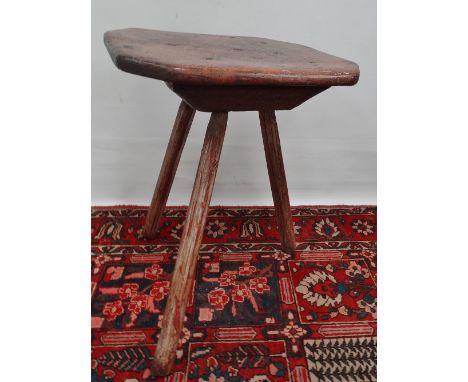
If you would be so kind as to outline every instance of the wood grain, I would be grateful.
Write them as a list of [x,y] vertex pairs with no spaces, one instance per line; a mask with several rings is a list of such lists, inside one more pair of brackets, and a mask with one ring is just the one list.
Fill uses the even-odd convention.
[[302,45],[255,37],[223,36],[172,32],[142,29],[124,29],[105,32],[104,41],[116,66],[124,71],[169,82],[199,85],[250,85],[309,86],[323,86],[354,85],[359,77],[359,67],[354,63]]
[[259,115],[265,154],[270,182],[281,239],[283,250],[289,253],[293,253],[296,248],[292,218],[287,185],[281,149],[279,134],[274,110],[260,111]]
[[162,322],[162,328],[152,365],[153,374],[159,376],[168,375],[171,371],[175,359],[175,355],[183,324],[186,307],[189,296],[194,284],[196,264],[214,184],[227,123],[227,113],[212,113],[207,129],[196,176],[175,266],[171,287]]
[[182,152],[196,111],[183,101],[182,101],[179,107],[177,115],[158,178],[149,210],[148,211],[144,227],[144,235],[149,239],[153,239],[156,235],[158,224],[169,195]]

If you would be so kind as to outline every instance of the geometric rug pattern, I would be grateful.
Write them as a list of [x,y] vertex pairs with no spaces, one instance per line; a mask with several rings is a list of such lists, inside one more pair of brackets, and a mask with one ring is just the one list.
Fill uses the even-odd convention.
[[273,207],[212,207],[209,212],[196,270],[196,281],[190,296],[173,374],[167,377],[151,378],[149,367],[157,342],[187,209],[183,207],[167,207],[156,240],[147,240],[141,235],[147,207],[117,206],[113,207],[93,207],[91,213],[91,325],[91,382],[195,381],[200,382],[253,382],[282,381],[301,382],[376,381],[377,275],[377,212],[374,206],[301,206],[292,208],[297,248],[292,256],[281,251]]

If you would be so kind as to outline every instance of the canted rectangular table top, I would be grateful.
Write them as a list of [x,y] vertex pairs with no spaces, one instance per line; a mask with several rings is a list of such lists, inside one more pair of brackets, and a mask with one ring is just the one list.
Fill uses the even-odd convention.
[[132,28],[106,32],[103,39],[116,66],[124,71],[169,82],[196,85],[250,85],[273,86],[317,86],[321,87],[354,85],[359,79],[359,67],[354,63],[302,45],[254,37],[226,36],[172,32]]

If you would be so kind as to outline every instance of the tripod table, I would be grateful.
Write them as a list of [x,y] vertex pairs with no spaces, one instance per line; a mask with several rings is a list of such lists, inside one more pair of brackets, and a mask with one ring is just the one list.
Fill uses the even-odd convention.
[[153,375],[170,375],[174,361],[189,294],[193,288],[196,264],[219,161],[228,118],[228,111],[258,111],[268,171],[283,251],[291,253],[295,250],[295,241],[287,186],[276,119],[274,110],[290,110],[332,86],[352,86],[359,80],[359,67],[354,63],[302,45],[261,38],[182,33],[142,29],[125,29],[106,32],[104,36],[105,44],[116,66],[123,71],[164,81],[170,89],[182,98],[144,227],[146,238],[154,238],[157,233],[158,223],[166,203],[184,145],[196,110],[211,113],[206,133],[172,279],[171,288],[163,317],[162,328],[152,365]]

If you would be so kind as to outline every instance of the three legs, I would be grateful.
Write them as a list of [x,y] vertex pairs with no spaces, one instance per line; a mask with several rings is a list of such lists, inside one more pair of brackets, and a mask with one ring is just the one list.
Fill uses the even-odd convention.
[[[152,370],[154,375],[162,376],[170,374],[174,361],[185,314],[186,307],[194,282],[196,265],[219,161],[227,123],[227,112],[212,113],[207,129],[189,206],[173,275],[171,287],[163,318],[162,328],[153,361]],[[290,253],[295,250],[295,241],[284,168],[277,125],[274,111],[259,111],[263,140],[268,170],[283,250]],[[144,228],[147,237],[154,237],[160,217],[165,206],[181,154],[195,111],[182,100],[168,146]]]

